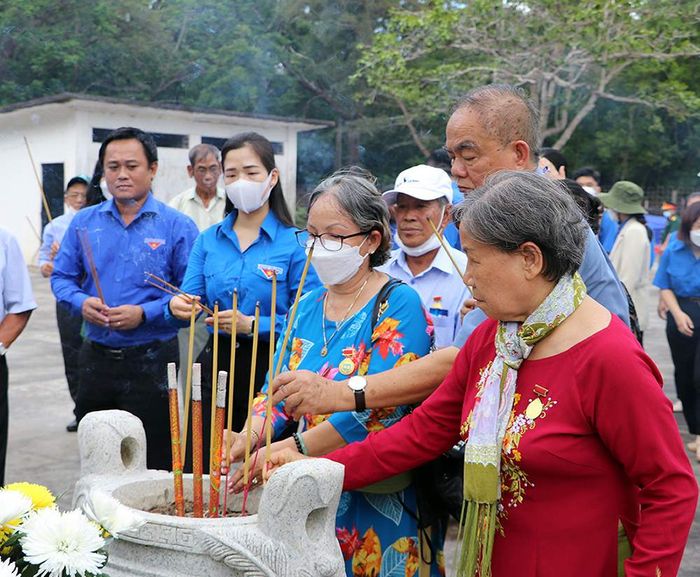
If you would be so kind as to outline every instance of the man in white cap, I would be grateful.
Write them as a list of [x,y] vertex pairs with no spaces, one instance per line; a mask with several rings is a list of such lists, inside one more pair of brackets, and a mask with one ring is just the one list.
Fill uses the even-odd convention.
[[461,273],[456,272],[454,265],[429,224],[429,218],[441,235],[449,222],[453,190],[451,179],[442,169],[425,165],[417,165],[402,171],[396,179],[394,189],[385,192],[383,196],[388,205],[392,207],[397,227],[395,241],[399,248],[393,251],[391,258],[380,270],[409,284],[420,294],[424,306],[430,313],[435,329],[435,342],[437,349],[451,345],[460,324],[460,308],[464,300],[471,295],[461,276],[466,267],[466,257],[464,253],[446,245]]

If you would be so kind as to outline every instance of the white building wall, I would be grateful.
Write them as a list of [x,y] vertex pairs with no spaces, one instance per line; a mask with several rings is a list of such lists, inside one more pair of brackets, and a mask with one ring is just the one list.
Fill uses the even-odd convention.
[[[122,126],[135,126],[146,131],[189,135],[189,148],[200,143],[203,136],[227,139],[238,132],[257,131],[272,141],[283,143],[283,154],[275,157],[281,173],[283,189],[292,213],[296,200],[297,133],[313,127],[283,121],[181,111],[86,100],[72,100],[67,102],[47,104],[0,114],[0,172],[3,176],[0,192],[0,227],[6,228],[18,238],[26,260],[35,264],[39,245],[38,235],[41,224],[41,197],[23,139],[27,136],[40,176],[42,163],[64,163],[64,183],[77,174],[92,175],[100,144],[92,141],[92,128],[113,129]],[[156,198],[166,201],[194,184],[187,174],[188,148],[159,147],[159,170],[153,185]]]

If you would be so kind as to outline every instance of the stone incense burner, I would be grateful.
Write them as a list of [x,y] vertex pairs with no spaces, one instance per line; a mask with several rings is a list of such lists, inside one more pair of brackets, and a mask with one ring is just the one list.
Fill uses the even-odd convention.
[[[166,506],[174,501],[172,474],[146,468],[146,437],[140,420],[128,412],[112,410],[90,413],[81,422],[78,434],[81,460],[81,477],[76,486],[74,504],[79,506],[92,488],[99,488],[129,507],[139,510],[147,522],[138,530],[112,542],[109,548],[109,561],[104,571],[112,577],[194,577],[199,576],[264,577],[341,577],[345,575],[342,555],[335,534],[335,516],[342,488],[343,466],[323,459],[293,463],[280,469],[264,487],[250,492],[247,505],[250,515],[210,519],[172,516],[146,512],[155,508]],[[229,511],[241,511],[241,497],[237,496],[228,500]],[[185,475],[185,499],[192,501],[191,475]],[[207,479],[203,492],[208,495]]]

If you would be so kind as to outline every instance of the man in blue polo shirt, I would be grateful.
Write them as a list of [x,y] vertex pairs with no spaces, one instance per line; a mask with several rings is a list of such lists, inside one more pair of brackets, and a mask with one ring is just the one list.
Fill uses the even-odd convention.
[[99,158],[112,199],[81,211],[75,216],[66,233],[55,261],[51,283],[56,299],[82,314],[85,324],[85,339],[80,351],[79,388],[75,406],[78,421],[87,413],[95,410],[124,409],[142,419],[148,443],[147,464],[149,468],[170,469],[170,447],[166,364],[178,361],[177,330],[163,318],[163,308],[171,296],[146,283],[146,273],[151,273],[179,286],[185,272],[190,250],[198,231],[193,221],[152,197],[151,185],[158,168],[156,145],[152,137],[139,129],[127,127],[112,131],[101,145]]

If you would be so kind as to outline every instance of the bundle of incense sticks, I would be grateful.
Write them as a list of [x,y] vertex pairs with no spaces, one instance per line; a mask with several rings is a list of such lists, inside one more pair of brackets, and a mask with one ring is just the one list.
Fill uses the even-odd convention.
[[219,517],[220,489],[221,465],[221,450],[225,416],[226,392],[227,375],[226,371],[219,371],[217,385],[215,393],[216,397],[216,409],[214,433],[211,439],[211,452],[212,458],[210,462],[210,481],[209,518]]
[[202,486],[203,468],[202,427],[202,406],[201,383],[201,364],[195,363],[192,368],[192,432],[193,478],[193,511],[194,517],[203,517],[203,490]]
[[210,425],[210,446],[209,463],[211,464],[214,458],[213,453],[213,446],[216,411],[216,388],[218,368],[219,325],[219,307],[218,302],[214,304],[213,325],[212,373],[211,384],[211,402]]
[[[249,396],[248,403],[245,451],[243,480],[244,486],[248,485],[249,480],[251,448],[252,426],[252,412],[255,389],[255,376],[258,342],[259,332],[260,304],[258,301],[255,308],[255,317],[252,348],[252,352],[249,385]],[[243,516],[246,511],[242,511]]]
[[192,368],[194,348],[196,313],[196,304],[192,301],[191,308],[191,312],[188,339],[188,349],[187,366],[184,408],[184,421],[182,434],[181,449],[183,467],[186,460],[186,453],[188,433],[190,406],[192,390]]
[[230,457],[232,430],[233,404],[234,402],[234,384],[235,364],[237,340],[237,326],[236,322],[238,307],[238,298],[237,291],[235,288],[233,292],[230,358],[228,400],[226,430],[227,431],[226,438],[224,462],[222,467],[224,478],[224,490],[223,515],[225,516],[228,511],[227,505],[228,485],[228,479],[230,468]]
[[265,454],[264,467],[266,469],[271,457],[272,427],[272,411],[273,411],[271,386],[274,375],[274,355],[276,308],[277,278],[276,272],[273,269],[272,276],[271,299],[271,314],[269,348],[268,371],[268,390],[266,408],[265,445]]
[[98,296],[103,305],[106,304],[99,277],[96,267],[92,250],[89,240],[87,229],[83,228],[76,231],[88,264]]
[[169,394],[169,408],[172,458],[172,466],[174,482],[174,487],[176,514],[178,516],[184,516],[185,512],[185,507],[183,483],[183,475],[180,446],[179,408],[178,401],[178,387],[175,363],[168,363],[167,368],[167,374]]

